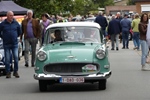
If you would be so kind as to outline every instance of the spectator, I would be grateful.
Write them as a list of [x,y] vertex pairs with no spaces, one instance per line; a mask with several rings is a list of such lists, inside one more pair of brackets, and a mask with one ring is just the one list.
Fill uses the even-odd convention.
[[41,36],[40,35],[40,27],[39,22],[35,19],[33,19],[33,14],[32,10],[28,10],[27,13],[28,18],[22,21],[22,30],[23,34],[22,33],[21,38],[22,40],[22,35],[24,34],[25,48],[25,57],[24,55],[25,59],[25,66],[27,67],[29,66],[28,62],[29,60],[29,56],[28,54],[31,46],[32,53],[31,51],[31,57],[32,57],[31,61],[32,67],[34,67],[35,61],[36,49],[36,45],[38,41],[38,40]]
[[142,14],[138,28],[140,33],[140,37],[141,47],[142,54],[141,59],[142,70],[145,71],[145,70],[149,70],[149,69],[145,67],[147,66],[145,66],[148,53],[148,46],[146,40],[147,27],[148,21],[148,14],[144,13],[145,14]]
[[119,46],[118,42],[119,38],[119,34],[121,33],[121,28],[119,20],[115,19],[115,15],[112,15],[112,19],[109,23],[108,30],[108,34],[110,35],[111,41],[111,46],[112,46],[111,50],[114,50],[115,46],[114,44],[116,41],[116,50],[119,50]]
[[[120,12],[117,12],[116,17],[117,20],[119,20],[119,22],[123,19]],[[122,43],[122,34],[119,35],[120,43]]]
[[127,19],[128,15],[126,14],[125,14],[123,19],[122,19],[120,23],[121,25],[122,33],[123,45],[122,49],[126,49],[124,48],[129,49],[128,44],[129,46],[129,39],[128,39],[130,32],[131,26],[131,22]]
[[117,12],[116,16],[116,20],[117,19],[120,21],[123,19],[120,12]]
[[13,18],[14,14],[12,11],[8,11],[7,13],[7,17],[0,25],[0,34],[1,32],[0,36],[3,40],[3,43],[5,58],[6,74],[6,78],[11,78],[10,64],[11,60],[10,62],[11,59],[10,58],[12,53],[14,60],[14,69],[13,76],[16,76],[14,77],[19,78],[18,69],[18,39],[16,38],[20,36],[22,32],[21,33],[21,28],[18,22]]
[[46,30],[47,27],[51,24],[53,23],[49,20],[49,16],[45,13],[43,14],[42,14],[41,18],[42,16],[42,21],[40,22],[41,32],[40,45],[41,47],[43,43]]
[[133,21],[132,22],[131,27],[132,25],[133,36],[134,46],[136,46],[132,49],[136,50],[135,49],[139,50],[140,45],[140,41],[139,37],[140,39],[139,35],[140,35],[138,27],[139,23],[140,23],[139,14],[137,14],[139,13],[135,14],[135,17]]
[[55,15],[52,15],[52,19],[53,23],[57,23],[57,19],[56,19]]
[[101,11],[99,11],[99,16],[96,17],[95,22],[99,24],[101,27],[101,33],[105,36],[103,37],[107,37],[106,28],[108,25],[108,23],[106,19],[103,15],[103,12]]

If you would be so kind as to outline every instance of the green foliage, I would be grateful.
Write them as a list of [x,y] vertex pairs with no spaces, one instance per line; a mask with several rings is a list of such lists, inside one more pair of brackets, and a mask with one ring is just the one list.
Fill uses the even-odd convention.
[[132,0],[128,0],[127,3],[127,5],[135,5],[135,2]]
[[45,13],[46,12],[50,14],[56,14],[54,15],[62,13],[63,14],[68,15],[68,13],[70,13],[74,15],[79,14],[84,15],[88,13],[90,11],[97,11],[98,9],[98,7],[104,7],[110,5],[114,5],[113,0],[13,0],[13,1],[21,6],[28,8],[28,9],[32,9],[34,12],[36,17],[40,17],[42,13]]
[[91,0],[95,3],[93,4],[98,4],[98,7],[103,8],[105,8],[105,6],[114,5],[114,0]]

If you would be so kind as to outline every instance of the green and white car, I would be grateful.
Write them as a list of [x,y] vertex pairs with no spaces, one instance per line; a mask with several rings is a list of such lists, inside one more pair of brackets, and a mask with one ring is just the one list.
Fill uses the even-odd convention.
[[[40,49],[37,53],[36,61],[35,66],[35,72],[34,77],[39,83],[39,90],[42,91],[46,91],[47,89],[47,85],[51,85],[57,83],[63,84],[80,83],[88,83],[86,82],[93,83],[98,82],[98,86],[100,90],[105,90],[106,88],[106,83],[107,79],[111,76],[110,64],[108,56],[108,50],[106,45],[105,40],[100,32],[101,28],[100,27],[97,23],[89,22],[67,22],[65,23],[58,23],[50,25],[46,30],[44,42],[43,46]],[[61,36],[61,40],[57,41],[54,40],[58,37],[56,37],[56,30],[58,31],[59,30]]]

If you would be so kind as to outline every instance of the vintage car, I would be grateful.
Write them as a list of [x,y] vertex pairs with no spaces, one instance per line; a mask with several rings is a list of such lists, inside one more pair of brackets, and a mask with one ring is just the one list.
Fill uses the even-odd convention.
[[105,90],[106,88],[106,81],[110,76],[111,75],[110,64],[108,57],[108,50],[106,45],[105,40],[100,32],[100,27],[97,23],[89,22],[88,21],[85,25],[85,22],[68,22],[64,23],[58,23],[50,25],[46,30],[44,43],[37,53],[36,58],[34,78],[39,81],[39,90],[42,91],[47,91],[47,86],[56,83],[68,84],[77,83],[88,83],[86,82],[92,83],[96,82],[99,84],[98,86],[100,90]]
[[88,18],[87,18],[83,21],[88,22],[94,22],[94,21],[96,17],[90,17]]
[[[5,75],[6,75],[5,68],[5,61],[4,50],[3,45],[3,41],[0,37],[0,76]],[[18,53],[19,61],[22,55],[22,49],[21,42],[18,42]],[[13,58],[11,55],[10,60],[11,71],[13,71]],[[19,41],[20,41],[19,37],[18,40]]]
[[[5,75],[6,75],[5,68],[5,60],[4,51],[2,39],[0,37],[0,76]],[[10,57],[10,61],[11,71],[13,70],[12,65],[12,57]]]
[[5,70],[4,57],[4,52],[2,39],[0,37],[0,76],[3,75],[7,74],[6,73]]

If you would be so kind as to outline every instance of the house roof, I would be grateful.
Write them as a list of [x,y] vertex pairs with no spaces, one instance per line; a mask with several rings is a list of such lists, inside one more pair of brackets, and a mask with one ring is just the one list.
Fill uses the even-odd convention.
[[29,9],[22,7],[18,5],[12,1],[8,1],[10,0],[6,1],[1,1],[0,4],[0,16],[7,15],[5,14],[9,11],[14,11],[12,12],[16,15],[22,15],[26,14],[27,10],[29,10]]

